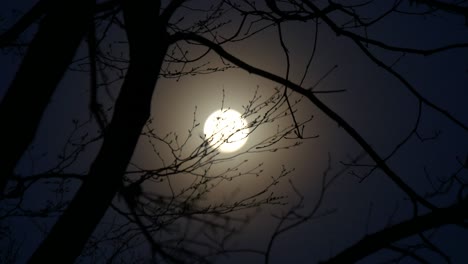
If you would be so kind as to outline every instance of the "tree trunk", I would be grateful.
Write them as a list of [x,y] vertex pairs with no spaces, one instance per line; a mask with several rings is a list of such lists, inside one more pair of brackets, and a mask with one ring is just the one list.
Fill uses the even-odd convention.
[[130,64],[120,93],[115,105],[115,109],[111,123],[106,131],[102,147],[91,167],[88,175],[69,206],[54,226],[47,237],[42,243],[30,259],[30,263],[72,263],[80,253],[108,208],[115,195],[121,186],[124,174],[140,135],[142,129],[149,118],[153,91],[155,87],[160,69],[167,50],[168,44],[165,27],[158,18],[159,5],[158,1],[124,1],[123,7],[127,33],[130,49]]
[[47,1],[47,12],[39,27],[38,31],[31,43],[14,79],[0,105],[0,121],[2,125],[0,132],[0,198],[3,193],[9,177],[13,174],[16,165],[23,154],[34,138],[42,116],[52,95],[71,62],[82,39],[92,19],[94,0],[76,0],[72,1]]

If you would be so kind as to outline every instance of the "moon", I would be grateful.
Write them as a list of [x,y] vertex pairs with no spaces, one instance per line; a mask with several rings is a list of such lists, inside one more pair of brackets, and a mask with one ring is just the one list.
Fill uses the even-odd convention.
[[227,153],[239,150],[246,142],[249,134],[248,123],[239,112],[231,109],[223,109],[213,112],[207,119],[204,126],[204,133],[206,138],[211,146],[218,149],[219,151]]

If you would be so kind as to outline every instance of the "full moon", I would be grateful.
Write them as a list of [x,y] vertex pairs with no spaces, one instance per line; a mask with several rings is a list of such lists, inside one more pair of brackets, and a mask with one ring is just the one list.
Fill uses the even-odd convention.
[[209,142],[212,147],[217,148],[222,152],[233,152],[241,148],[246,143],[249,132],[247,121],[243,118],[239,112],[229,109],[219,110],[211,114],[207,119],[204,126],[204,133]]

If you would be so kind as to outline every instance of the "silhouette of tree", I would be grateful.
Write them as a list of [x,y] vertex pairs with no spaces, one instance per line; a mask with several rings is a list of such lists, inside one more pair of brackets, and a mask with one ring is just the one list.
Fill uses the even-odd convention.
[[[0,155],[0,189],[4,190],[7,178],[11,175],[16,164],[28,146],[32,141],[46,106],[55,89],[71,61],[82,38],[92,20],[92,11],[93,1],[88,1],[83,3],[78,1],[68,4],[50,1],[40,1],[15,26],[3,34],[0,43],[7,46],[9,40],[13,40],[29,25],[40,16],[41,11],[47,8],[47,14],[41,21],[40,26],[23,59],[21,66],[0,105],[0,118],[7,129],[1,129],[2,149]],[[37,67],[41,61],[50,61],[51,67]],[[41,89],[33,89],[36,83],[41,83]],[[63,27],[68,27],[68,31],[63,32]],[[7,144],[13,140],[17,144]],[[28,107],[16,107],[22,104]],[[31,95],[25,98],[24,94]]]
[[[58,217],[53,226],[45,231],[45,237],[30,259],[30,263],[87,261],[96,262],[140,262],[138,251],[143,243],[150,248],[152,260],[172,263],[209,262],[220,256],[239,253],[251,253],[263,256],[265,263],[271,262],[274,244],[291,231],[333,211],[322,212],[325,196],[335,181],[350,170],[362,183],[380,171],[405,195],[412,209],[398,224],[391,222],[380,230],[364,236],[346,249],[334,253],[325,263],[353,263],[384,249],[394,252],[391,261],[407,258],[424,263],[434,254],[448,263],[452,261],[427,232],[450,224],[466,230],[468,217],[466,187],[467,160],[457,156],[449,177],[433,176],[426,170],[422,173],[426,180],[420,184],[405,177],[408,173],[392,167],[392,162],[415,138],[421,145],[438,139],[440,132],[429,138],[421,135],[423,114],[428,109],[439,114],[455,129],[464,132],[460,142],[465,145],[468,128],[464,121],[430,98],[397,68],[418,56],[432,57],[467,50],[468,41],[450,40],[441,45],[409,47],[372,32],[380,31],[382,22],[398,16],[425,19],[429,16],[449,18],[448,26],[460,25],[459,17],[467,18],[466,1],[396,1],[392,3],[333,1],[240,1],[224,0],[201,4],[183,0],[165,1],[67,1],[41,0],[0,36],[0,47],[5,50],[26,49],[21,64],[0,105],[0,119],[5,128],[0,130],[0,187],[2,203],[1,220],[17,217]],[[195,136],[199,125],[195,111],[192,124],[185,136],[172,133],[160,135],[156,121],[151,118],[151,105],[155,88],[162,78],[178,79],[238,69],[279,84],[268,97],[259,89],[244,107],[243,117],[248,119],[250,133],[280,121],[277,128],[239,153],[225,156],[202,135]],[[417,113],[412,128],[388,150],[382,151],[322,96],[342,95],[352,88],[317,90],[317,86],[336,69],[336,64],[324,75],[308,83],[310,67],[318,51],[319,29],[323,28],[353,45],[364,58],[399,82],[416,99]],[[300,117],[297,110],[304,98],[343,130],[360,146],[362,152],[341,163],[342,167],[334,173],[330,155],[317,200],[309,201],[290,179],[289,186],[298,199],[298,203],[287,202],[273,191],[292,172],[285,167],[253,193],[225,202],[204,200],[222,183],[251,175],[262,175],[262,165],[253,165],[245,156],[287,149],[300,145],[303,140],[317,138],[303,130],[312,119]],[[94,118],[84,121],[73,120],[74,129],[52,169],[38,174],[20,175],[15,172],[36,134],[45,110],[67,70],[84,72],[90,76],[88,113]],[[278,223],[264,249],[229,248],[227,241],[249,222],[248,215],[237,217],[239,211],[266,205],[283,205],[288,211],[274,218]],[[267,66],[257,66],[235,48],[268,31],[281,48],[281,74]],[[299,23],[301,30],[315,31],[313,41],[307,44],[306,65],[297,67],[292,56],[294,45],[288,42],[286,28]],[[153,152],[158,168],[143,168],[132,161],[138,143],[144,140]],[[28,209],[26,196],[54,185],[53,196],[43,208]],[[4,239],[9,246],[2,255],[5,261],[14,261],[19,246],[6,228]],[[83,173],[75,173],[71,168],[91,152],[94,157]],[[39,25],[32,40],[20,43],[19,39],[39,20]],[[191,183],[174,186],[172,176],[182,176]],[[110,224],[104,225],[102,220],[106,214]],[[104,92],[110,94],[103,100],[99,95]],[[114,101],[111,89],[118,95]],[[223,96],[220,109],[225,109]],[[312,210],[305,212],[306,203]],[[46,60],[49,67],[41,67]]]

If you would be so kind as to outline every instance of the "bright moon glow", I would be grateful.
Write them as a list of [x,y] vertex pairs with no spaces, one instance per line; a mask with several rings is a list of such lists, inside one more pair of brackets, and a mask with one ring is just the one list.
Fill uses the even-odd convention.
[[234,110],[229,109],[227,110],[219,110],[211,114],[207,119],[205,123],[204,130],[205,137],[209,140],[211,146],[218,148],[222,152],[233,152],[241,148],[246,143],[249,133],[248,124],[246,120],[242,118],[241,114]]

